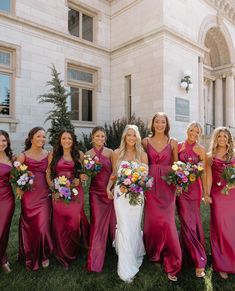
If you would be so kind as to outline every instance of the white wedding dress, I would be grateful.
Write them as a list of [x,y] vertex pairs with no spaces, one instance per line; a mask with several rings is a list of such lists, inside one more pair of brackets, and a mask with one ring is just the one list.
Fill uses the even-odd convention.
[[[143,205],[139,205],[133,206],[129,204],[129,199],[123,194],[119,191],[119,186],[115,185],[114,190],[114,205],[116,216],[117,221],[117,225],[115,239],[114,244],[116,251],[118,255],[118,274],[120,278],[124,281],[128,282],[132,282],[133,278],[137,274],[142,263],[145,252],[143,241],[143,235],[141,229],[141,224],[143,209]],[[123,163],[127,164],[127,161],[122,161],[119,168],[118,173],[120,172],[120,168]],[[138,166],[137,162],[131,162],[134,163]]]

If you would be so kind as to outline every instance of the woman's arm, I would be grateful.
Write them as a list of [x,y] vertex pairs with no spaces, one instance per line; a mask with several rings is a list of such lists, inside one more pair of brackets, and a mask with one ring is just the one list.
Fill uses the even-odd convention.
[[179,161],[178,160],[178,141],[174,138],[171,139],[172,154],[173,162]]
[[51,178],[51,167],[50,169],[51,165],[51,162],[53,157],[53,153],[51,152],[49,152],[48,157],[48,166],[46,172],[46,179],[49,186],[50,187],[54,186],[53,185],[53,182]]
[[113,199],[113,189],[112,189],[114,182],[116,174],[116,169],[117,163],[119,152],[120,151],[116,150],[112,153],[111,157],[112,167],[113,170],[111,176],[110,176],[108,184],[106,189],[107,193],[109,199]]
[[205,165],[206,171],[206,192],[204,194],[204,202],[209,204],[212,203],[212,199],[210,195],[212,184],[212,173],[211,169],[212,159],[211,155],[209,155],[207,154],[205,159],[206,159]]

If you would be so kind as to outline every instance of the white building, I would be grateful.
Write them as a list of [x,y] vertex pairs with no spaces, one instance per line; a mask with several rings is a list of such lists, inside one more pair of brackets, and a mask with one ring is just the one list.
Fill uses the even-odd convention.
[[[70,104],[77,133],[86,132],[96,125],[133,114],[147,121],[151,121],[152,116],[158,111],[165,111],[170,117],[172,134],[179,139],[183,138],[186,125],[190,120],[199,120],[208,134],[212,128],[219,125],[235,126],[234,106],[235,46],[235,0],[79,0],[0,0],[0,128],[7,130],[16,146],[23,141],[30,128],[37,125],[42,125],[50,108],[45,104],[39,104],[37,97],[47,91],[46,83],[50,78],[50,64],[54,63],[66,85],[73,93]],[[191,76],[186,83],[181,84],[181,79],[191,71]],[[186,89],[180,87],[184,86],[189,85]]]

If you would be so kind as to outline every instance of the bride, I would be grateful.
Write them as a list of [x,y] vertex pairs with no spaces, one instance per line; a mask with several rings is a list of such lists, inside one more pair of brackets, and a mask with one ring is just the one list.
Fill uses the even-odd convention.
[[127,125],[124,130],[119,148],[114,151],[112,159],[113,171],[107,187],[107,193],[109,198],[114,200],[114,205],[117,221],[117,226],[114,244],[118,255],[118,274],[121,280],[130,283],[133,281],[135,275],[137,274],[142,263],[145,252],[142,235],[141,224],[143,209],[143,204],[134,206],[129,204],[128,195],[124,195],[120,189],[120,187],[115,182],[114,189],[112,188],[114,183],[114,177],[120,175],[123,163],[125,168],[133,165],[137,167],[144,163],[147,169],[148,160],[147,156],[142,147],[140,134],[137,126],[133,125]]

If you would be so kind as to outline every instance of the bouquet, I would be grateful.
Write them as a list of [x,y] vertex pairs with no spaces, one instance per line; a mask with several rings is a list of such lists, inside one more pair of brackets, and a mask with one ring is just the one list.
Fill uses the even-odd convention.
[[121,165],[121,170],[116,179],[116,185],[120,185],[120,189],[121,195],[124,194],[126,198],[128,196],[129,200],[129,204],[134,206],[137,205],[143,205],[144,199],[144,192],[150,189],[151,189],[153,182],[153,178],[149,176],[148,177],[148,172],[146,167],[142,165],[138,166],[134,163],[129,162]]
[[102,168],[102,164],[100,162],[99,158],[96,156],[95,155],[92,159],[90,155],[84,155],[84,159],[82,165],[82,173],[86,174],[87,176],[92,177],[96,175],[101,169]]
[[[229,166],[225,167],[221,175],[221,177],[226,183],[225,187],[222,189],[221,193],[225,195],[229,195],[229,193],[230,187],[231,187],[235,186],[235,165],[231,165],[233,166]],[[222,186],[220,185],[223,183],[219,182],[217,184],[218,186]]]
[[56,178],[55,177],[53,185],[51,188],[53,195],[53,199],[58,200],[62,200],[67,203],[68,203],[72,200],[78,195],[78,191],[73,181],[71,182],[67,177],[63,176],[60,176]]
[[167,175],[162,177],[162,179],[166,181],[168,185],[172,184],[176,186],[176,190],[175,193],[177,196],[181,195],[183,191],[187,193],[189,185],[196,181],[198,177],[200,177],[202,174],[204,170],[203,166],[201,162],[195,163],[193,163],[192,159],[189,159],[188,162],[183,162],[179,161],[175,162],[174,163],[171,168],[171,170]]
[[11,176],[10,181],[13,186],[15,189],[16,193],[16,197],[20,199],[23,197],[23,193],[26,191],[31,190],[32,184],[33,186],[35,176],[34,176],[32,172],[28,170],[28,168],[25,164],[21,164],[18,160],[13,163],[13,167],[11,171]]

